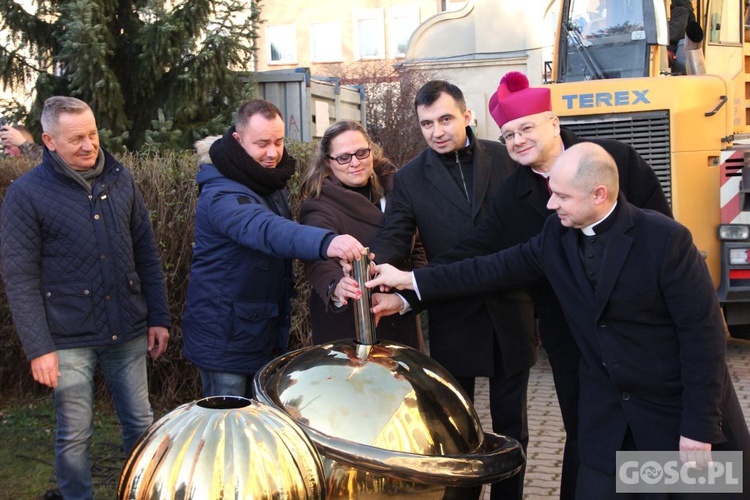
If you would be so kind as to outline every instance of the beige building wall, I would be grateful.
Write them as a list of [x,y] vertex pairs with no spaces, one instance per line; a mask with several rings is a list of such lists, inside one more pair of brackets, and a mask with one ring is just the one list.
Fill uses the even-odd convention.
[[429,19],[421,25],[412,36],[405,59],[399,62],[406,68],[420,69],[458,85],[464,93],[468,108],[473,112],[476,134],[481,138],[496,140],[501,132],[488,112],[489,98],[495,91],[502,76],[509,71],[520,71],[526,74],[532,85],[540,85],[543,79],[544,62],[551,60],[558,19],[558,2],[551,0],[468,0],[461,9],[440,14]]
[[325,76],[332,66],[360,61],[393,59],[398,60],[403,58],[410,35],[421,23],[442,11],[459,9],[466,0],[264,0],[261,4],[261,17],[264,21],[260,26],[255,65],[255,71],[309,67],[311,74]]

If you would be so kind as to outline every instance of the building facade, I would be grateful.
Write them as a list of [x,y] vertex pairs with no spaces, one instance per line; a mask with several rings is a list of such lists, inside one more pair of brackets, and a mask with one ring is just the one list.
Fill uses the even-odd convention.
[[473,112],[475,131],[479,138],[496,140],[501,132],[488,112],[489,98],[495,91],[502,76],[510,71],[520,71],[527,75],[532,85],[541,85],[545,69],[545,62],[550,61],[558,23],[558,10],[560,2],[556,0],[468,0],[460,9],[431,17],[421,24],[411,37],[405,58],[400,63],[401,69],[420,70],[437,75],[456,84],[463,90],[468,108]]
[[308,67],[313,75],[332,75],[337,67],[362,61],[399,60],[405,56],[409,40],[412,34],[421,23],[440,12],[459,9],[466,0],[291,0],[279,1],[266,0],[261,3],[262,20],[255,63],[255,71]]

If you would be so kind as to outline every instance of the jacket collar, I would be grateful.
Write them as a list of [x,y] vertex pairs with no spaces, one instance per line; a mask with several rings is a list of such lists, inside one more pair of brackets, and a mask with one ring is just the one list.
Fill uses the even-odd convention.
[[[526,199],[532,208],[541,216],[545,218],[552,214],[546,207],[546,201],[549,197],[549,193],[543,191],[544,187],[538,178],[541,177],[530,169],[516,162],[515,167],[518,171],[518,180],[516,187],[515,196],[520,199]],[[580,141],[572,131],[561,127],[560,132],[564,147],[567,148]]]
[[476,217],[481,209],[483,200],[486,195],[490,180],[492,159],[487,153],[483,145],[475,136],[471,128],[467,126],[466,132],[471,144],[469,148],[473,150],[472,158],[473,172],[473,191],[471,207],[467,201],[465,195],[457,185],[445,167],[444,162],[440,154],[428,147],[425,159],[425,171],[427,179],[442,195],[466,214]]
[[[104,157],[104,167],[102,173],[98,176],[93,188],[97,192],[97,186],[107,177],[111,175],[115,175],[120,173],[123,167],[119,163],[110,153],[103,148],[99,148]],[[77,185],[79,184],[71,178],[67,173],[63,171],[63,166],[56,161],[46,146],[44,145],[42,157],[42,165],[54,173],[55,175],[60,176]]]
[[575,133],[568,129],[560,126],[560,135],[564,145],[566,149],[577,143],[582,142],[575,134]]
[[382,225],[384,214],[380,209],[380,205],[373,204],[359,193],[345,188],[337,179],[329,177],[323,181],[320,199],[315,201],[329,205],[335,210],[347,215],[346,216],[378,227]]

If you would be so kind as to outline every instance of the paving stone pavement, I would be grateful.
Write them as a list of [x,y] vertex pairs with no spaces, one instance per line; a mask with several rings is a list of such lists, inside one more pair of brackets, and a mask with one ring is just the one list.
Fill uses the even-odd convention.
[[[530,500],[555,498],[559,497],[559,485],[564,438],[565,435],[553,385],[551,371],[545,351],[540,348],[538,361],[531,371],[528,390],[528,411],[530,440],[528,448],[524,493],[524,500]],[[728,363],[733,382],[747,422],[750,426],[750,340],[729,339],[727,353]],[[489,388],[487,378],[479,378],[477,382],[475,393],[475,407],[484,429],[491,429],[488,401]],[[486,487],[483,500],[490,500],[490,488]]]

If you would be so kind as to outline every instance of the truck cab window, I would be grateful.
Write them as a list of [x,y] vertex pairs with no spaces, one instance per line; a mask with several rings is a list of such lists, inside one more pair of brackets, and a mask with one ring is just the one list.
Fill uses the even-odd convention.
[[599,79],[646,76],[648,68],[648,50],[644,25],[643,0],[571,0],[568,21],[563,27],[566,63],[564,81],[575,81]]
[[741,11],[739,2],[743,0],[717,0],[710,3],[709,20],[708,39],[710,43],[733,44],[737,44],[741,43],[741,32],[743,21],[737,17]]

